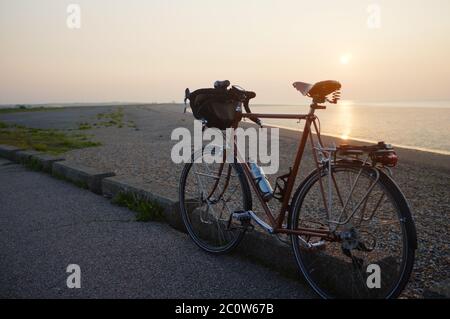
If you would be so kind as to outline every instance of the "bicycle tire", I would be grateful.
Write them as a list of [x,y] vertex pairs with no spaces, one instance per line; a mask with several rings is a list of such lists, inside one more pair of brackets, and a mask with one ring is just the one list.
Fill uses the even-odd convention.
[[[403,243],[403,258],[401,268],[401,273],[399,277],[388,293],[381,297],[386,299],[397,298],[404,289],[410,277],[414,265],[415,251],[417,248],[417,243],[416,230],[409,206],[405,197],[395,182],[386,174],[379,170],[380,176],[379,181],[388,194],[397,209],[398,216],[404,238]],[[290,214],[288,227],[292,229],[296,229],[300,219],[299,215],[302,209],[303,202],[313,185],[318,181],[319,177],[326,175],[326,169],[314,170],[301,184],[298,188],[292,200],[293,205]],[[291,235],[291,241],[295,259],[299,270],[309,284],[318,295],[323,298],[328,299],[340,298],[341,296],[330,294],[318,285],[305,264],[305,254],[302,254],[299,236]],[[359,165],[338,163],[332,166],[332,172],[336,171],[337,169],[350,170],[362,169],[367,175],[370,168]]]

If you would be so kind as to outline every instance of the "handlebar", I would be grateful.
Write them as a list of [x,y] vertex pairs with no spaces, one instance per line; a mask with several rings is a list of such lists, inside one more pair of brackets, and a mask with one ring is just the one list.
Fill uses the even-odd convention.
[[[239,101],[243,103],[244,108],[247,114],[251,114],[252,113],[250,109],[249,102],[252,99],[256,97],[256,93],[251,91],[247,91],[242,88],[238,86],[233,86],[230,90],[236,97]],[[252,121],[258,125],[262,127],[262,123],[260,119],[258,117],[249,115],[248,118]]]

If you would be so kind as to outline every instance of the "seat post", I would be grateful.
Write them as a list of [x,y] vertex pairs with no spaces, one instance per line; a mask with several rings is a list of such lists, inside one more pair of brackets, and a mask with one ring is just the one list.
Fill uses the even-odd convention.
[[310,113],[312,110],[312,114],[314,114],[314,110],[319,109],[326,109],[326,106],[324,105],[320,105],[316,102],[313,102],[310,106],[310,111],[311,109]]

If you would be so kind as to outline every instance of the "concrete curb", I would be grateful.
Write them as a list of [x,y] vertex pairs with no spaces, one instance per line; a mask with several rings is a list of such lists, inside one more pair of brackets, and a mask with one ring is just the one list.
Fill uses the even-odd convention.
[[42,154],[40,152],[32,150],[27,150],[23,151],[19,151],[14,153],[14,161],[20,164],[26,165],[30,164],[31,157],[34,156]]
[[49,155],[32,150],[26,150],[19,148],[7,145],[0,145],[0,156],[13,162],[27,166],[37,170],[42,170],[48,173],[51,173],[53,163],[59,161],[63,161],[64,158]]
[[80,187],[86,188],[93,192],[97,194],[102,194],[102,179],[116,175],[112,172],[99,171],[79,164],[66,161],[62,161],[53,163],[52,168],[52,175],[58,178],[70,181]]
[[57,157],[45,154],[33,154],[29,159],[29,164],[33,166],[34,165],[38,166],[36,168],[42,170],[47,173],[51,174],[53,165],[54,163],[66,160],[62,157]]
[[277,239],[275,235],[270,235],[256,229],[253,231],[246,233],[244,238],[237,248],[236,251],[240,254],[245,256],[265,266],[283,273],[283,274],[298,278],[299,276],[299,271],[297,267],[290,243],[284,243]]
[[0,157],[2,157],[12,161],[15,161],[15,153],[20,151],[24,151],[24,149],[22,148],[18,148],[13,146],[7,145],[0,145]]

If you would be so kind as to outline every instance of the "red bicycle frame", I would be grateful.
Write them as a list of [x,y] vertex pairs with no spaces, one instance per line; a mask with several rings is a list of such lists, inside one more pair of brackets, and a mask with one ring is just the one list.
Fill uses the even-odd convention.
[[[264,200],[255,181],[252,176],[249,165],[241,156],[238,151],[236,143],[236,139],[234,139],[234,149],[238,162],[242,163],[244,172],[258,199],[262,206],[274,233],[294,234],[308,236],[315,236],[320,237],[326,240],[335,241],[337,240],[336,236],[330,231],[325,229],[317,229],[300,227],[296,229],[288,229],[283,227],[283,222],[287,212],[290,209],[289,204],[295,182],[305,150],[308,137],[310,137],[312,143],[312,133],[311,126],[313,125],[319,141],[321,142],[320,133],[315,122],[316,118],[314,114],[316,109],[325,109],[325,106],[311,104],[309,114],[274,114],[252,113],[241,113],[233,128],[236,129],[241,119],[246,118],[252,119],[257,118],[261,119],[265,118],[280,119],[286,119],[305,120],[305,123],[291,171],[288,177],[286,188],[283,193],[283,199],[281,208],[277,217],[275,217],[272,211]],[[318,164],[316,156],[314,156],[317,166]]]

